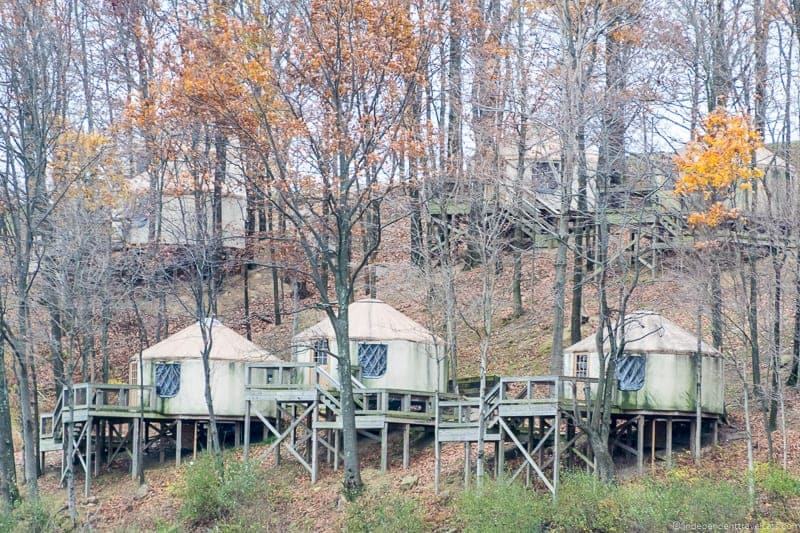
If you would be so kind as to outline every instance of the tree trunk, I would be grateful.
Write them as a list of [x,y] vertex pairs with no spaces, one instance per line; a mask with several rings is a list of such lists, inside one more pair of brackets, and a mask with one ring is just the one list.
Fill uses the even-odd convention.
[[8,512],[19,499],[16,475],[16,467],[14,453],[14,445],[12,436],[11,411],[8,396],[8,383],[6,378],[5,353],[5,341],[0,337],[0,512]]
[[344,495],[350,499],[354,498],[362,491],[363,483],[361,479],[359,454],[355,421],[355,406],[353,394],[352,374],[350,354],[348,296],[340,290],[338,295],[339,309],[338,316],[329,311],[328,316],[334,326],[336,336],[339,378],[341,389],[341,405],[344,475]]

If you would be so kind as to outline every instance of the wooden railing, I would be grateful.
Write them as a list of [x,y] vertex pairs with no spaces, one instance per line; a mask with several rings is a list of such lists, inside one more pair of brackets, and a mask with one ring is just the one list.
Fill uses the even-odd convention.
[[506,406],[537,405],[567,408],[573,406],[582,407],[586,405],[586,398],[591,398],[598,380],[594,378],[566,376],[514,376],[510,377],[501,377],[499,383],[487,391],[483,402],[477,397],[464,397],[460,399],[448,400],[439,399],[436,414],[439,427],[445,428],[452,427],[478,426],[480,408],[483,403],[483,415],[486,429],[493,427],[500,408]]
[[[340,380],[315,363],[281,362],[250,363],[246,368],[245,385],[248,392],[268,391],[317,390],[317,400],[339,415],[341,408],[340,393],[341,389]],[[382,414],[392,416],[410,416],[434,419],[435,414],[436,393],[401,389],[378,389],[368,388],[355,377],[351,377],[353,396],[357,415]]]
[[[140,399],[143,395],[143,411],[152,411],[156,410],[156,400],[155,387],[150,385],[113,384],[97,383],[80,383],[72,386],[72,403],[71,407],[75,410],[93,410],[131,412],[136,412],[140,410]],[[66,388],[63,393],[63,410],[70,408],[69,392]]]

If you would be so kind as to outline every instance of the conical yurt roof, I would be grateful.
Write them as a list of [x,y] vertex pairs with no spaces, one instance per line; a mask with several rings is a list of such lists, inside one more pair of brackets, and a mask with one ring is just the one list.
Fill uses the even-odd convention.
[[[212,344],[209,358],[213,360],[219,360],[253,362],[279,360],[266,350],[255,344],[215,319],[211,319],[211,334]],[[200,359],[204,347],[203,336],[199,322],[196,322],[143,351],[143,359]]]
[[[443,342],[426,328],[412,319],[391,306],[378,299],[363,299],[350,304],[348,309],[349,323],[349,336],[351,340],[373,341],[404,340],[423,343]],[[328,317],[293,337],[293,343],[298,344],[316,339],[330,339],[335,338],[335,333]]]
[[[683,354],[690,355],[696,353],[698,348],[698,341],[697,337],[661,315],[651,311],[640,310],[627,313],[625,324],[626,352],[639,353]],[[593,334],[565,349],[565,353],[593,353],[597,351],[595,335]],[[719,352],[705,342],[700,342],[700,351],[706,355],[719,356]],[[608,348],[608,340],[604,345]]]

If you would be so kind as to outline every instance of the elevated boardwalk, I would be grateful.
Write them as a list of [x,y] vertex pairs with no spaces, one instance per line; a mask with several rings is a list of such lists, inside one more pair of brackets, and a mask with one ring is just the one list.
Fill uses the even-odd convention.
[[[337,471],[340,461],[340,444],[342,427],[341,384],[322,367],[312,363],[269,362],[249,364],[246,369],[246,404],[244,450],[246,459],[250,452],[250,419],[255,416],[264,426],[266,434],[274,439],[267,450],[266,454],[275,453],[276,462],[280,464],[282,448],[287,451],[304,466],[311,476],[312,481],[316,481],[319,472],[318,451],[320,446],[325,449],[325,459]],[[410,434],[412,427],[433,428],[436,422],[437,393],[396,389],[369,389],[355,377],[350,377],[355,407],[355,423],[360,435],[381,443],[381,470],[388,470],[388,434],[391,426],[403,428],[403,467],[407,469],[410,459]],[[277,416],[272,420],[257,408],[256,403],[264,400],[275,403]]]
[[[190,445],[194,457],[202,444],[199,438],[204,430],[206,435],[205,448],[210,446],[209,416],[205,415],[177,415],[158,411],[155,386],[126,384],[80,383],[71,387],[71,398],[67,388],[60,394],[52,412],[40,415],[39,442],[41,465],[43,469],[47,453],[59,452],[61,461],[61,482],[63,483],[69,462],[80,466],[85,478],[85,494],[89,495],[92,476],[98,475],[102,465],[109,465],[118,458],[129,458],[131,475],[135,476],[139,469],[139,462],[145,453],[157,453],[161,464],[165,461],[167,449],[174,449],[176,465],[180,464],[185,442]],[[217,416],[218,425],[232,430],[235,445],[240,445],[244,416]]]

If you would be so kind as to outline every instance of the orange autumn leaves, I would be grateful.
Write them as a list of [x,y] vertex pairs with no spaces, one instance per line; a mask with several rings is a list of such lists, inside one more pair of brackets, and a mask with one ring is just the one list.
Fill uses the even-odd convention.
[[708,115],[703,122],[703,130],[697,139],[688,144],[684,153],[676,156],[675,160],[679,173],[674,192],[679,196],[700,198],[702,207],[688,216],[689,224],[696,227],[715,228],[727,221],[736,219],[741,214],[729,202],[735,198],[736,189],[750,190],[754,181],[763,178],[763,171],[752,164],[753,153],[762,145],[759,133],[752,127],[746,116],[732,114],[723,108],[719,108]]

